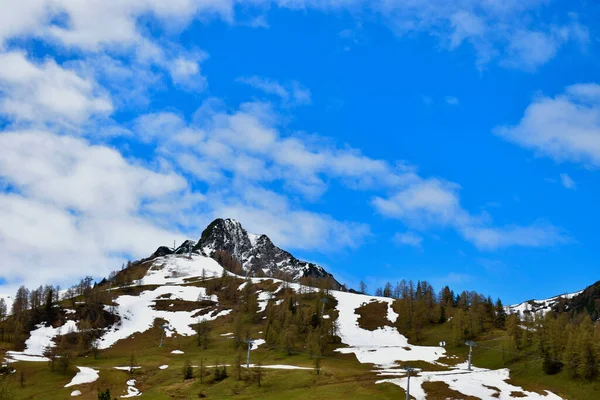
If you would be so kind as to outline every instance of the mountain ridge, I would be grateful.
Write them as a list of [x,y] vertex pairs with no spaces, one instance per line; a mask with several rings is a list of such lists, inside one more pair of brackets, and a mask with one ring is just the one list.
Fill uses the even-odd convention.
[[192,252],[210,257],[214,257],[217,251],[224,251],[237,260],[241,265],[245,273],[255,276],[283,277],[298,281],[303,278],[324,279],[331,279],[333,289],[338,289],[342,287],[332,274],[326,271],[323,267],[311,262],[300,260],[287,251],[275,245],[266,234],[254,234],[247,231],[238,220],[230,218],[216,218],[203,231],[198,241],[186,240],[177,249],[172,249],[166,246],[161,246],[152,254],[151,259],[171,254],[184,254]]

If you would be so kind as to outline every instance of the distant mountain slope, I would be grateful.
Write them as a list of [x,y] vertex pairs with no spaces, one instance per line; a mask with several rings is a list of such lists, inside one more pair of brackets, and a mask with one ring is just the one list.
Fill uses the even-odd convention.
[[506,312],[515,313],[519,312],[523,316],[528,314],[543,315],[550,311],[562,313],[578,314],[584,312],[590,315],[594,321],[600,320],[600,281],[599,281],[578,292],[576,292],[557,296],[543,300],[529,300],[525,302],[506,307]]
[[559,312],[568,312],[574,314],[586,312],[591,316],[594,321],[600,320],[600,280],[592,285],[589,286],[582,291],[568,297],[565,301],[557,302],[554,307],[555,310]]
[[170,247],[160,246],[150,258],[162,257],[171,254],[185,254],[191,251],[211,257],[219,250],[227,252],[241,263],[244,270],[255,276],[282,277],[286,276],[297,281],[303,277],[310,277],[319,279],[328,278],[332,279],[334,289],[339,289],[341,286],[334,277],[323,268],[316,264],[300,260],[295,257],[288,252],[274,245],[268,236],[248,233],[239,222],[233,219],[219,219],[213,221],[203,232],[200,239],[196,242],[190,240],[186,241],[174,251]]
[[552,310],[556,310],[559,304],[563,304],[570,299],[582,293],[582,291],[578,291],[578,292],[567,294],[557,296],[542,300],[530,300],[517,304],[505,307],[508,313],[518,313],[523,316],[530,314],[541,316]]

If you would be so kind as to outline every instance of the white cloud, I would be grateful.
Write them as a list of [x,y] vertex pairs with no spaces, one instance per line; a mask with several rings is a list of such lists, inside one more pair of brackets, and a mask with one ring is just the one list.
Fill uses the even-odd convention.
[[415,233],[411,232],[407,232],[401,233],[399,232],[394,235],[393,240],[397,245],[402,245],[409,246],[421,249],[422,247],[423,237]]
[[[496,58],[503,66],[528,70],[533,70],[554,57],[560,47],[570,42],[585,45],[588,40],[587,28],[577,22],[576,14],[568,14],[569,21],[561,25],[553,24],[554,20],[546,20],[540,17],[540,8],[546,4],[544,0],[503,1],[485,1],[475,0],[453,1],[359,0],[349,0],[330,2],[324,2],[320,0],[284,0],[279,3],[290,8],[314,8],[326,11],[349,10],[355,15],[360,15],[360,11],[366,9],[377,15],[399,35],[403,35],[421,32],[438,37],[443,46],[451,50],[466,44],[470,45],[475,49],[477,66],[481,68]],[[349,31],[343,31],[342,36],[349,37]]]
[[96,276],[106,275],[111,269],[117,269],[125,257],[145,257],[156,247],[174,239],[183,240],[183,236],[172,227],[173,218],[186,213],[203,198],[195,198],[193,202],[173,203],[173,195],[183,199],[192,196],[183,178],[170,172],[155,171],[125,160],[118,151],[104,146],[92,145],[85,140],[43,131],[10,131],[0,134],[0,175],[14,190],[0,194],[0,250],[3,254],[0,276],[11,282],[22,282],[31,285],[53,282],[68,283],[85,274]]
[[287,188],[311,198],[319,196],[327,190],[326,178],[339,178],[354,189],[364,189],[402,183],[416,178],[410,169],[400,166],[392,166],[384,160],[374,160],[361,154],[358,150],[349,148],[337,148],[329,143],[317,141],[313,138],[293,134],[284,136],[280,133],[281,119],[267,103],[246,103],[233,113],[209,107],[202,107],[202,117],[196,122],[188,123],[173,113],[152,114],[139,117],[134,128],[143,140],[161,137],[160,151],[198,179],[212,183],[219,182],[223,184],[233,175],[233,179],[251,183],[283,182]]
[[572,239],[560,229],[548,223],[536,223],[529,226],[509,226],[498,228],[478,226],[476,225],[472,226],[468,225],[460,228],[462,234],[465,239],[470,241],[478,248],[484,250],[492,250],[514,246],[531,247],[545,247],[557,244],[571,243]]
[[451,96],[447,96],[445,99],[446,103],[450,105],[457,105],[459,104],[459,100],[457,97]]
[[569,175],[565,173],[561,173],[560,175],[561,183],[565,188],[570,189],[575,189],[576,187],[576,183]]
[[284,248],[305,249],[317,249],[322,252],[330,252],[345,248],[354,248],[359,246],[370,233],[370,227],[366,224],[347,221],[339,221],[328,215],[290,208],[286,201],[282,203],[270,201],[267,197],[276,195],[272,193],[261,193],[261,197],[255,202],[247,199],[234,200],[230,202],[223,201],[217,202],[212,214],[216,217],[225,215],[241,220],[248,231],[268,234],[275,244]]
[[[325,11],[349,10],[360,19],[361,11],[376,14],[399,35],[416,32],[424,32],[440,38],[441,44],[453,50],[465,43],[472,45],[477,54],[477,65],[482,66],[497,57],[507,66],[532,70],[552,58],[561,46],[570,41],[585,43],[588,39],[587,29],[578,23],[575,17],[560,26],[540,19],[539,11],[546,1],[540,0],[508,1],[504,2],[475,0],[436,2],[396,0],[346,0],[331,2],[319,0],[281,0],[244,2],[240,0],[175,0],[167,2],[156,0],[89,1],[81,2],[66,0],[25,0],[16,5],[7,0],[0,3],[3,10],[0,20],[0,48],[13,38],[34,37],[63,47],[93,52],[108,50],[126,53],[134,48],[139,55],[148,55],[161,50],[140,27],[139,18],[151,18],[171,35],[183,30],[195,19],[217,18],[230,23],[236,23],[236,5],[263,10],[267,9],[273,4],[294,10],[308,8]],[[261,13],[252,25],[262,27],[268,25]],[[178,67],[189,72],[194,68],[187,61]],[[168,62],[176,57],[158,57],[163,58],[162,67],[168,69]],[[340,35],[348,38],[348,31]]]
[[570,242],[568,235],[559,229],[548,223],[537,223],[527,226],[516,226],[495,227],[487,214],[476,216],[472,215],[461,206],[458,191],[458,186],[435,179],[422,180],[403,189],[388,198],[374,197],[373,202],[374,207],[382,214],[388,217],[398,219],[413,229],[425,230],[435,228],[452,228],[461,236],[481,250],[494,250],[513,246],[532,247],[541,247]]
[[600,166],[600,85],[592,83],[574,85],[567,87],[565,93],[552,97],[542,96],[535,99],[526,109],[523,116],[517,125],[500,127],[495,130],[496,134],[523,147],[534,150],[540,155],[548,156],[559,162],[568,161],[582,163],[587,165]]
[[289,83],[284,85],[275,80],[256,76],[251,76],[249,77],[241,77],[237,79],[238,82],[243,83],[262,91],[268,94],[278,96],[284,104],[295,105],[306,105],[311,103],[311,93],[309,89],[304,87],[296,81],[292,81]]
[[[168,30],[179,30],[186,26],[194,17],[201,14],[207,16],[213,15],[231,22],[233,10],[233,1],[221,0],[194,1],[190,0],[174,0],[167,3],[159,0],[134,0],[110,1],[91,0],[84,2],[65,0],[51,0],[23,1],[17,5],[5,0],[1,4],[3,11],[0,21],[0,46],[9,39],[17,37],[35,37],[56,41],[67,47],[75,47],[93,51],[112,46],[123,47],[138,45],[144,40],[136,20],[142,16],[152,16]],[[60,19],[64,23],[56,23]]]
[[[446,227],[454,228],[461,236],[481,249],[488,250],[513,246],[535,247],[565,242],[566,235],[549,224],[543,225],[495,227],[487,214],[473,215],[460,205],[459,185],[436,178],[423,178],[412,168],[403,164],[393,165],[384,160],[372,159],[349,147],[339,148],[325,140],[313,137],[281,133],[281,119],[267,103],[245,103],[236,111],[225,111],[211,103],[202,107],[195,122],[188,123],[174,113],[163,113],[141,116],[137,121],[135,131],[145,140],[161,139],[160,154],[171,160],[199,180],[228,190],[207,193],[208,203],[220,204],[215,215],[235,215],[242,220],[263,222],[264,230],[271,226],[272,234],[281,242],[297,248],[314,248],[319,243],[334,243],[334,247],[347,247],[363,238],[367,229],[357,229],[357,235],[347,240],[333,240],[349,236],[342,234],[329,236],[333,230],[324,226],[338,226],[337,230],[351,232],[349,223],[333,221],[327,216],[306,212],[267,191],[258,190],[272,184],[282,185],[290,196],[297,192],[310,200],[316,199],[326,192],[331,181],[335,179],[350,189],[379,193],[383,191],[392,192],[389,196],[375,195],[371,203],[382,215],[400,220],[411,229],[424,230]],[[285,228],[286,222],[274,223],[278,219],[295,221],[304,218],[322,234],[313,236],[295,233]],[[262,203],[248,198],[250,193],[261,192]]]
[[174,84],[179,85],[185,88],[200,91],[205,89],[207,85],[207,79],[201,74],[200,63],[207,57],[203,52],[196,55],[180,55],[175,59],[165,63]]
[[83,78],[72,70],[62,68],[53,59],[47,59],[41,63],[35,63],[28,60],[23,52],[12,52],[0,53],[0,113],[17,122],[23,122],[46,123],[51,122],[66,125],[75,125],[83,122],[93,115],[109,115],[113,110],[112,103],[108,95],[92,80]]

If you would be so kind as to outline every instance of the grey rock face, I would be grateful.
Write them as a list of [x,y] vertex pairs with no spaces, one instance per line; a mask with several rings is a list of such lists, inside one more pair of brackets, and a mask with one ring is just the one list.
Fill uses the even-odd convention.
[[[240,261],[244,269],[252,274],[263,274],[267,276],[276,276],[283,273],[294,279],[298,279],[302,277],[325,278],[333,276],[316,264],[299,260],[289,253],[274,245],[267,235],[257,235],[248,233],[237,220],[230,219],[216,219],[203,232],[200,239],[194,247],[194,251],[202,253],[208,256],[212,256],[218,250],[226,251]],[[333,279],[335,288],[340,288],[339,283]]]

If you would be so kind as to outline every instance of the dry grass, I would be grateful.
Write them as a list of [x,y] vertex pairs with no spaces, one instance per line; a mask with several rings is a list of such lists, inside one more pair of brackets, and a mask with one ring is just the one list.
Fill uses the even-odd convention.
[[356,309],[355,313],[359,315],[358,321],[360,328],[373,331],[379,328],[383,328],[385,326],[391,326],[391,324],[387,318],[388,305],[389,304],[375,301],[366,304]]
[[450,389],[447,383],[441,382],[424,382],[422,385],[423,390],[427,393],[427,399],[436,400],[479,400],[479,398],[471,396],[467,396],[457,391]]
[[181,311],[185,311],[189,312],[203,308],[215,306],[217,304],[214,302],[209,300],[197,301],[196,302],[180,300],[156,300],[153,308],[158,311],[168,311],[172,312]]

